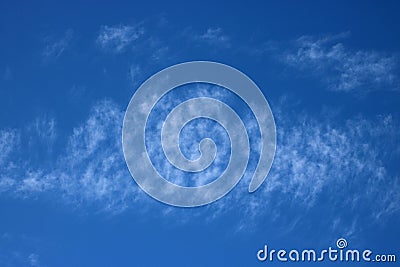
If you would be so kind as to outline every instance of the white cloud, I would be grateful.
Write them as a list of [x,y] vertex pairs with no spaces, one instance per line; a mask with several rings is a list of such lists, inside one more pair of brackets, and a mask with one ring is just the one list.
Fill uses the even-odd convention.
[[103,101],[94,107],[90,116],[86,122],[80,126],[75,128],[66,148],[66,154],[58,159],[58,169],[52,173],[59,179],[59,187],[64,190],[66,197],[71,200],[80,202],[101,203],[103,209],[114,211],[118,211],[124,209],[133,201],[137,198],[136,188],[125,165],[121,149],[121,132],[123,113],[115,104],[109,101]]
[[74,33],[72,29],[68,29],[65,33],[62,38],[56,39],[51,37],[47,37],[45,41],[47,43],[42,53],[44,57],[49,58],[54,58],[56,59],[62,55],[68,47],[73,37],[73,33]]
[[[31,136],[34,137],[32,136],[38,137],[41,141],[45,141],[48,146],[51,146],[54,141],[55,141],[57,137],[56,120],[52,117],[45,115],[46,116],[37,117],[32,124],[28,126],[28,130]],[[32,139],[31,142],[35,142]]]
[[[354,229],[361,230],[362,221],[357,220],[358,214],[367,214],[368,220],[372,223],[384,224],[390,216],[396,216],[400,211],[400,186],[399,173],[394,170],[388,160],[398,159],[400,155],[398,148],[399,138],[397,134],[399,127],[398,123],[390,116],[379,117],[373,120],[368,120],[361,118],[348,119],[343,125],[332,123],[329,119],[325,120],[316,119],[308,115],[282,113],[276,111],[277,130],[277,151],[272,169],[263,186],[251,196],[245,195],[248,184],[242,183],[227,197],[222,199],[215,204],[220,207],[217,212],[227,213],[232,209],[243,214],[243,222],[238,227],[247,229],[260,217],[268,215],[271,221],[284,220],[289,215],[284,211],[290,207],[295,207],[303,212],[290,212],[290,221],[296,222],[295,228],[307,221],[307,214],[317,210],[325,208],[329,210],[320,224],[336,221],[339,225],[325,225],[333,232],[357,233]],[[286,223],[281,225],[285,225],[284,231],[289,231]],[[389,152],[386,148],[393,149]]]
[[133,65],[130,65],[128,73],[128,78],[132,85],[137,85],[139,82],[140,70],[141,70],[140,66],[136,64],[131,64]]
[[14,186],[15,182],[15,180],[6,176],[0,176],[0,193],[3,192],[8,191],[10,188]]
[[[327,118],[298,113],[294,114],[289,112],[290,108],[287,104],[281,104],[274,110],[277,126],[277,150],[274,163],[270,173],[260,190],[249,196],[247,189],[249,179],[243,179],[237,188],[225,197],[208,207],[207,212],[214,215],[234,211],[243,214],[244,220],[265,216],[266,212],[272,216],[278,218],[284,214],[282,207],[295,205],[300,209],[311,210],[322,207],[321,200],[331,202],[329,209],[336,210],[332,215],[331,221],[342,222],[340,227],[350,233],[354,233],[354,225],[360,223],[356,218],[352,218],[351,224],[345,225],[348,221],[344,216],[346,209],[356,214],[367,212],[371,220],[376,222],[380,218],[386,218],[400,211],[399,180],[399,174],[393,169],[388,161],[400,157],[399,138],[396,134],[399,129],[398,121],[389,115],[368,119],[360,117],[349,119],[340,124],[336,123],[337,119],[331,119],[336,115],[330,114]],[[178,183],[187,182],[186,176],[174,176],[173,170],[169,170],[161,153],[152,151],[151,146],[160,146],[160,139],[152,135],[149,140],[150,148],[150,157],[166,175],[175,178],[174,182]],[[185,131],[181,132],[180,141],[192,149],[197,146],[196,136],[203,131],[208,129],[211,134],[219,131],[207,127],[198,129],[188,126],[187,131],[193,135],[185,135]],[[165,103],[161,101],[164,110],[171,109],[180,100],[167,95]],[[257,129],[254,125],[250,125],[249,136],[254,136]],[[163,111],[157,110],[158,118],[163,118]],[[301,218],[296,217],[294,227],[301,222]],[[251,179],[252,173],[248,170],[245,175]],[[226,149],[217,145],[219,153]],[[217,173],[212,173],[216,178],[221,172],[220,168]],[[205,173],[203,178],[210,178]],[[158,129],[163,125],[159,122]],[[385,148],[390,148],[390,152]]]
[[[317,119],[311,115],[292,114],[274,108],[278,132],[277,152],[271,172],[261,188],[253,194],[248,194],[248,179],[243,179],[235,189],[224,198],[197,212],[207,212],[213,216],[232,211],[241,214],[248,225],[252,219],[269,214],[278,219],[282,214],[281,208],[292,204],[307,211],[325,204],[319,204],[322,198],[330,203],[329,209],[338,211],[332,215],[331,220],[342,224],[348,221],[342,217],[340,209],[368,213],[371,220],[381,220],[399,212],[400,194],[399,173],[389,166],[388,160],[393,160],[399,157],[398,136],[399,126],[392,116],[384,116],[371,120],[360,118],[349,119],[341,124],[337,124],[328,119]],[[111,101],[103,101],[94,106],[87,120],[74,128],[63,154],[59,155],[50,167],[40,166],[36,168],[28,162],[15,161],[11,147],[17,147],[19,134],[15,131],[1,131],[0,146],[2,153],[2,172],[0,178],[0,191],[23,197],[36,196],[44,192],[53,192],[58,195],[60,200],[81,205],[93,205],[102,210],[117,212],[142,203],[144,194],[133,181],[126,167],[121,148],[121,133],[123,110]],[[196,142],[191,133],[203,134],[208,128],[190,126],[183,135],[181,142],[186,142],[188,153],[195,152]],[[165,164],[164,157],[151,158],[169,175],[175,174]],[[201,178],[203,183],[220,174],[221,170],[217,168]],[[176,182],[184,182],[185,176],[173,176]],[[158,143],[158,139],[150,137],[150,142]],[[300,218],[296,218],[296,223],[292,227],[302,222]],[[175,100],[166,101],[166,105],[173,104]],[[216,145],[221,151],[226,148]],[[349,231],[355,227],[348,225]],[[214,134],[219,135],[216,128]],[[155,203],[154,199],[147,203]]]
[[43,173],[42,171],[38,170],[34,171],[28,170],[27,172],[26,170],[24,177],[19,183],[17,190],[23,194],[25,194],[45,192],[52,189],[56,184],[56,177],[55,177],[50,174]]
[[18,131],[14,129],[9,129],[11,130],[0,130],[0,168],[5,167],[4,164],[6,164],[6,159],[8,159],[10,155],[13,151],[18,146],[19,142],[20,136]]
[[39,255],[35,253],[31,253],[28,257],[28,259],[30,266],[35,267],[41,266],[40,263],[39,259]]
[[152,55],[152,59],[156,61],[164,60],[164,59],[168,58],[169,52],[169,47],[165,46],[160,46],[162,47],[155,48],[155,49]]
[[[161,144],[161,139],[158,133],[161,135],[161,130],[165,118],[171,109],[182,103],[182,99],[188,96],[193,97],[195,92],[198,96],[223,97],[228,97],[229,95],[222,94],[219,90],[212,90],[216,87],[204,85],[196,85],[194,92],[192,87],[188,87],[187,90],[183,90],[178,94],[166,94],[156,106],[157,110],[153,110],[148,123],[150,125],[148,133],[146,137],[146,143],[149,155],[155,167],[164,178],[176,184],[183,186],[200,186],[208,183],[220,176],[223,171],[222,167],[224,166],[229,158],[228,149],[228,143],[226,133],[222,127],[208,120],[204,120],[201,122],[194,121],[185,125],[180,133],[179,138],[180,147],[185,156],[192,160],[196,159],[200,157],[200,153],[198,149],[199,144],[202,138],[209,137],[217,144],[218,155],[213,163],[210,167],[199,173],[193,173],[189,174],[178,170],[171,165],[164,156]],[[170,128],[174,129],[180,129],[183,125],[176,124]]]
[[302,36],[296,40],[294,50],[288,51],[284,57],[284,61],[296,68],[311,71],[316,75],[323,77],[324,82],[327,82],[331,90],[345,91],[349,91],[357,89],[369,90],[385,88],[391,90],[398,89],[395,83],[398,79],[396,72],[398,65],[398,60],[395,56],[373,51],[357,50],[355,51],[346,47],[340,40],[348,36],[348,32],[342,34],[320,38],[309,36]]
[[223,31],[221,28],[217,27],[212,27],[205,30],[207,31],[202,34],[198,35],[197,34],[195,39],[206,42],[210,44],[217,45],[222,45],[226,46],[229,45],[230,39]]
[[[2,172],[0,178],[0,191],[8,193],[25,198],[47,192],[53,192],[68,203],[95,205],[101,210],[107,210],[111,212],[119,212],[138,199],[140,195],[125,165],[120,143],[123,112],[111,101],[103,101],[94,106],[88,119],[82,124],[74,128],[64,152],[51,162],[49,166],[37,166],[27,159],[16,159],[12,161],[13,153],[20,154],[20,149],[13,151],[13,144],[18,135],[17,131],[1,132],[0,145],[3,157],[1,166]],[[38,127],[38,131],[43,130],[47,134],[49,129],[45,127]],[[34,123],[31,125],[42,125],[42,123]]]
[[19,266],[29,266],[36,267],[43,266],[39,256],[40,249],[38,253],[38,244],[41,244],[42,242],[36,238],[28,234],[24,233],[25,234],[5,232],[0,234],[0,264],[2,267]]
[[122,52],[128,47],[136,40],[140,38],[144,33],[144,29],[139,26],[124,25],[112,26],[106,26],[101,27],[99,34],[97,38],[97,42],[103,49],[112,51],[118,53]]

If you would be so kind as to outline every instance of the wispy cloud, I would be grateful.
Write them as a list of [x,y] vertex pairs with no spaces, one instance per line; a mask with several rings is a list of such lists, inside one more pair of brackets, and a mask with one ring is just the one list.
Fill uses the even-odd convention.
[[[371,186],[374,180],[384,179],[391,184],[392,177],[389,177],[385,163],[379,158],[385,158],[385,152],[380,149],[382,144],[381,135],[393,138],[397,129],[391,116],[379,117],[373,121],[362,119],[350,119],[342,126],[334,125],[326,121],[318,121],[308,116],[302,116],[299,121],[280,121],[285,125],[278,130],[281,142],[277,152],[273,171],[270,180],[267,184],[266,190],[279,190],[290,194],[298,201],[302,201],[307,205],[314,205],[316,199],[327,185],[357,183],[353,186],[366,186],[360,183],[367,179]],[[373,193],[378,194],[379,189]],[[350,198],[355,197],[351,194]]]
[[131,45],[134,41],[138,39],[144,34],[144,30],[141,26],[137,25],[137,26],[128,25],[106,26],[101,27],[99,34],[96,41],[100,45],[102,49],[113,52],[118,53],[122,52]]
[[[281,210],[293,206],[310,213],[315,207],[320,208],[329,203],[329,221],[341,224],[341,229],[353,229],[357,223],[357,218],[352,218],[351,223],[347,225],[348,220],[342,214],[347,210],[367,213],[371,221],[383,220],[400,211],[400,192],[399,174],[388,166],[400,153],[398,135],[399,127],[398,122],[390,114],[369,120],[360,117],[347,120],[340,124],[334,123],[330,120],[317,118],[307,114],[292,114],[276,106],[275,111],[278,133],[277,153],[270,174],[262,187],[253,194],[248,195],[248,179],[243,179],[235,189],[224,198],[201,210],[195,209],[197,213],[205,212],[214,216],[231,212],[240,213],[248,225],[250,219],[270,215],[277,219],[285,215]],[[0,135],[1,163],[0,189],[13,195],[25,197],[36,196],[44,192],[53,192],[67,202],[82,205],[93,205],[104,211],[118,212],[141,203],[144,194],[132,180],[124,162],[121,145],[121,133],[123,110],[112,101],[102,101],[94,106],[87,120],[74,128],[66,147],[51,166],[33,166],[14,157],[12,147],[18,147],[18,130],[3,130]],[[190,125],[182,133],[183,151],[190,157],[198,157],[197,144],[198,139],[207,134],[210,125],[203,126]],[[165,165],[165,157],[154,157],[152,161],[168,174],[169,169]],[[223,150],[227,149],[217,135],[223,135],[217,128],[213,129],[217,142],[217,149]],[[202,182],[207,182],[222,171],[218,168],[203,177]],[[295,218],[299,224],[304,219],[302,213]],[[159,139],[148,137],[150,142],[158,143]],[[174,176],[179,183],[185,176]],[[151,153],[152,148],[148,146],[150,157],[157,153]],[[251,168],[244,175],[251,175]],[[174,216],[174,212],[169,212],[167,216]],[[167,104],[175,103],[172,98]],[[156,202],[150,199],[148,205]],[[155,124],[156,128],[163,124]],[[24,168],[16,168],[17,164]]]
[[45,58],[54,58],[56,59],[60,57],[66,50],[69,46],[74,34],[74,32],[72,29],[68,29],[65,33],[61,38],[55,38],[51,36],[46,37],[45,39],[46,45],[42,53]]
[[131,64],[128,71],[128,79],[132,85],[138,85],[139,81],[138,77],[140,76],[141,70],[140,66],[136,64]]
[[[140,197],[125,165],[120,143],[123,112],[113,102],[103,101],[94,106],[88,119],[81,125],[74,128],[67,145],[61,154],[47,166],[38,165],[29,161],[29,157],[19,158],[12,155],[19,154],[23,148],[15,149],[19,134],[17,130],[1,132],[0,147],[3,155],[1,159],[0,191],[10,193],[15,197],[21,196],[25,198],[47,192],[52,192],[60,196],[68,203],[95,205],[101,210],[107,210],[111,212],[117,212],[125,209]],[[43,134],[49,130],[45,129]],[[38,128],[43,130],[43,126]]]
[[38,250],[38,246],[41,242],[35,238],[25,234],[19,234],[9,233],[1,233],[0,238],[0,265],[5,267],[20,266],[29,266],[36,267],[43,266],[39,254]]
[[30,266],[35,267],[37,267],[41,266],[40,263],[39,259],[39,255],[35,253],[31,253],[28,257],[29,262]]
[[136,24],[130,24],[108,25],[101,26],[98,34],[96,38],[96,42],[103,51],[111,52],[115,54],[119,54],[132,52],[136,59],[142,57],[146,58],[145,62],[142,66],[157,64],[161,61],[169,61],[176,58],[182,51],[178,49],[173,49],[177,44],[195,46],[200,47],[206,45],[217,49],[230,47],[231,41],[230,37],[219,27],[211,27],[202,32],[193,30],[192,28],[187,28],[183,30],[180,28],[171,28],[171,25],[167,23],[156,23],[150,19]]
[[20,136],[18,131],[14,129],[9,129],[7,130],[0,130],[0,168],[4,164],[6,159],[8,159],[10,155],[19,143]]
[[222,48],[223,47],[225,48],[230,46],[230,39],[228,35],[224,33],[223,29],[219,27],[209,27],[205,32],[201,33],[195,32],[192,30],[186,30],[186,34],[189,35],[189,39],[193,42],[200,44],[204,44],[218,48]]
[[41,117],[37,117],[32,124],[28,127],[30,131],[36,134],[40,139],[45,139],[47,143],[48,142],[54,142],[57,136],[56,126],[56,122],[54,118],[47,116],[43,116]]
[[[146,137],[146,143],[149,156],[158,172],[166,179],[176,184],[183,186],[198,186],[206,184],[219,176],[223,171],[223,167],[227,165],[229,157],[228,145],[229,145],[228,137],[224,129],[219,125],[210,120],[195,120],[185,125],[180,133],[179,138],[180,147],[185,156],[192,160],[200,158],[199,144],[202,139],[210,136],[218,146],[220,152],[211,166],[203,171],[198,173],[190,173],[182,171],[174,167],[167,159],[164,155],[163,149],[161,145],[161,131],[167,115],[171,112],[173,108],[182,103],[182,99],[189,99],[193,97],[227,97],[227,95],[215,90],[215,87],[206,85],[199,85],[194,88],[189,86],[178,88],[175,92],[166,95],[158,102],[149,116],[147,132],[149,133]],[[171,127],[173,129],[179,129],[184,125],[180,125],[174,120],[172,121],[177,124]],[[189,113],[195,111],[190,109]]]
[[222,28],[216,27],[209,28],[202,34],[197,36],[197,39],[213,44],[217,44],[221,45],[222,44],[227,45],[229,42],[230,38],[223,32]]
[[[383,223],[388,218],[400,212],[399,173],[392,170],[390,160],[400,157],[398,146],[399,138],[396,133],[399,129],[398,123],[390,115],[378,117],[372,120],[367,120],[363,118],[354,118],[346,121],[341,125],[333,123],[328,119],[318,119],[306,114],[290,114],[286,112],[276,112],[278,135],[277,151],[272,169],[263,186],[247,201],[243,201],[247,184],[241,183],[242,188],[235,190],[229,197],[218,202],[220,212],[228,212],[233,206],[237,212],[243,212],[243,223],[240,227],[251,226],[252,218],[268,214],[271,220],[288,220],[285,210],[296,207],[290,214],[290,221],[300,225],[303,222],[307,222],[307,216],[315,210],[326,209],[324,222],[328,223],[323,226],[332,231],[354,233],[355,229],[362,230],[356,214],[367,214],[371,223]],[[329,222],[337,221],[340,226],[333,227]],[[288,224],[283,224],[284,231],[288,230]],[[391,152],[384,147],[392,147]],[[242,205],[242,209],[237,208]]]
[[94,203],[99,201],[104,205],[103,209],[114,211],[125,209],[138,197],[137,190],[125,165],[121,147],[121,135],[123,112],[113,102],[107,101],[103,101],[94,107],[91,115],[84,124],[74,129],[73,133],[69,140],[65,155],[59,158],[58,163],[60,167],[55,174],[60,178],[60,185],[65,191],[68,198],[76,201]]
[[389,90],[398,89],[396,82],[398,78],[396,71],[399,67],[398,60],[396,56],[375,51],[357,50],[350,49],[340,42],[343,38],[349,37],[349,32],[320,38],[309,36],[302,36],[295,41],[293,50],[287,51],[284,57],[284,61],[296,68],[312,72],[322,78],[328,85],[331,90],[344,91],[349,91],[358,89],[366,91],[380,89],[384,88]]

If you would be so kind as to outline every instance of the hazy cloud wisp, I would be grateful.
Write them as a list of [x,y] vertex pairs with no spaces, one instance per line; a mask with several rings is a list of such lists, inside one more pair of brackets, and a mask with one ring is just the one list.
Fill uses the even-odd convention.
[[344,91],[350,91],[358,89],[367,91],[384,88],[389,90],[398,89],[396,82],[398,79],[396,72],[398,68],[398,57],[374,51],[358,50],[354,51],[346,47],[340,40],[349,35],[347,33],[322,38],[318,38],[311,36],[302,36],[295,41],[294,49],[287,51],[283,58],[286,63],[300,69],[312,71],[318,75],[325,77],[323,81],[326,82],[331,90]]

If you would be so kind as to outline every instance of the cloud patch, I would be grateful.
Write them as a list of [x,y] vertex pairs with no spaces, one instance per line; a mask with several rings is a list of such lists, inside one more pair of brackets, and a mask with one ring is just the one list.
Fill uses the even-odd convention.
[[228,45],[230,40],[230,38],[225,34],[224,33],[222,29],[218,27],[210,27],[212,28],[208,28],[203,34],[197,36],[197,39],[204,41],[211,44],[224,45]]
[[7,129],[3,130],[0,130],[0,166],[4,166],[3,165],[13,151],[19,144],[20,139],[20,135],[18,131],[14,129],[10,129],[6,130]]
[[[393,159],[399,159],[399,138],[396,133],[399,129],[398,123],[390,115],[377,117],[370,120],[361,117],[349,119],[340,125],[327,120],[319,119],[306,114],[291,114],[279,111],[275,113],[277,126],[277,150],[272,168],[269,175],[261,188],[252,195],[245,194],[248,184],[241,182],[233,192],[216,203],[218,213],[240,212],[244,219],[238,228],[247,229],[264,216],[268,216],[270,221],[281,221],[282,233],[298,228],[303,229],[309,227],[308,217],[321,216],[322,209],[324,218],[318,225],[322,231],[345,233],[349,236],[363,230],[363,220],[367,219],[371,223],[384,224],[386,220],[400,212],[400,176],[391,166]],[[336,222],[335,226],[330,222]]]
[[340,41],[349,35],[347,32],[341,34],[319,38],[312,36],[302,36],[295,41],[294,48],[286,52],[283,57],[284,62],[296,68],[306,71],[310,71],[321,77],[323,81],[327,83],[330,89],[336,91],[345,91],[362,90],[366,91],[380,89],[384,88],[390,90],[399,89],[396,83],[398,79],[396,72],[399,68],[398,63],[398,57],[375,51],[359,50],[353,50],[348,48]]
[[[123,112],[111,101],[102,101],[93,107],[90,115],[84,123],[74,128],[65,148],[52,162],[44,164],[36,164],[27,157],[17,157],[25,148],[19,145],[18,139],[21,134],[16,130],[4,131],[0,132],[0,147],[1,151],[0,166],[1,173],[0,178],[0,192],[11,193],[13,197],[19,197],[28,198],[37,196],[43,193],[53,193],[59,195],[67,203],[73,203],[77,205],[93,205],[99,210],[106,210],[113,213],[122,211],[136,201],[140,196],[125,165],[121,147],[121,132]],[[42,129],[44,135],[49,129],[38,126],[38,130]],[[38,154],[40,150],[32,150]],[[44,125],[33,123],[32,125]]]
[[101,27],[98,35],[96,41],[100,46],[104,50],[111,51],[116,53],[120,53],[126,50],[133,42],[141,37],[144,33],[144,29],[140,26],[124,25],[108,26],[106,25]]
[[[203,209],[192,210],[196,213],[217,217],[230,212],[239,213],[246,220],[245,224],[271,214],[271,220],[285,217],[283,210],[293,206],[298,211],[309,212],[328,204],[330,212],[326,221],[335,222],[337,228],[346,229],[350,232],[358,227],[356,216],[349,221],[344,210],[359,214],[365,214],[372,221],[378,222],[400,212],[400,192],[399,174],[390,167],[391,162],[399,158],[400,153],[398,132],[400,128],[397,121],[390,115],[380,116],[370,120],[361,117],[349,119],[340,124],[335,123],[328,119],[318,119],[308,114],[283,112],[278,106],[275,110],[277,129],[277,152],[270,174],[260,189],[252,194],[247,193],[248,179],[243,179],[233,191],[223,198]],[[5,194],[10,193],[15,197],[25,197],[38,196],[43,193],[57,194],[61,200],[81,206],[95,206],[99,210],[115,213],[141,205],[151,205],[157,202],[149,198],[143,198],[144,194],[132,180],[124,162],[121,144],[121,134],[123,110],[113,102],[104,100],[94,106],[88,118],[73,130],[63,151],[50,166],[35,166],[14,156],[14,150],[8,147],[18,148],[18,130],[3,130],[0,135],[1,163],[0,190]],[[296,221],[304,221],[304,214],[296,212],[290,214],[297,214]],[[183,136],[182,142],[190,140],[188,136]],[[175,212],[167,212],[168,216],[174,216]],[[188,148],[193,147],[189,142]],[[152,160],[165,160],[156,158]]]
[[51,58],[56,59],[58,58],[66,51],[70,44],[73,38],[74,32],[72,29],[68,29],[62,37],[57,39],[49,36],[45,38],[46,45],[42,52],[42,55],[46,58]]

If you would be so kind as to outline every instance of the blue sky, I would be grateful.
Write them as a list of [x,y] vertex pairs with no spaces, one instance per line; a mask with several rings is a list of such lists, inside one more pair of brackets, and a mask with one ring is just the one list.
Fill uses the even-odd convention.
[[[0,9],[0,266],[253,266],[294,264],[257,262],[256,253],[266,244],[274,248],[324,248],[335,245],[337,238],[346,238],[350,247],[399,255],[400,175],[399,171],[400,41],[400,5],[394,1],[377,2],[367,1],[312,1],[306,2],[248,1],[229,3],[206,1],[191,3],[173,1],[63,2],[1,1]],[[257,132],[250,136],[253,157],[243,179],[227,196],[207,206],[196,208],[175,208],[156,201],[140,190],[127,169],[122,152],[121,135],[123,116],[130,99],[142,82],[165,67],[192,60],[216,61],[236,67],[254,80],[266,96],[275,118],[277,133],[277,148],[274,162],[268,177],[259,190],[252,194],[247,191],[257,153]],[[226,155],[229,151],[226,133],[211,121],[197,121],[182,131],[182,150],[189,158],[198,156],[197,142],[210,133],[220,147],[217,165],[203,177],[186,177],[191,185],[216,179],[213,175],[226,165]],[[207,94],[240,105],[240,101],[211,89],[193,86],[186,94],[178,91],[164,99],[185,100],[189,94]],[[153,134],[147,141],[149,151],[156,155],[160,149]],[[161,102],[154,116],[153,133],[157,133],[157,115],[168,110]],[[245,108],[239,108],[250,132],[252,119]],[[154,164],[168,173],[162,157],[154,157]],[[326,262],[323,266],[336,266],[340,264]]]

